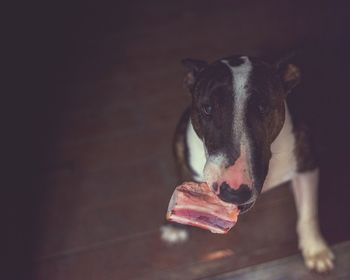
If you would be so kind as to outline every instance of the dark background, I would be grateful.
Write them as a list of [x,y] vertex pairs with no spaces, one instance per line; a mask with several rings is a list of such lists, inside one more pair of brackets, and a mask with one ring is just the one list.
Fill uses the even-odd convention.
[[[295,217],[293,199],[287,186],[263,196],[253,211],[241,218],[242,222],[227,236],[221,238],[193,229],[189,243],[171,248],[159,242],[159,228],[176,179],[171,150],[172,134],[179,116],[190,100],[181,84],[185,72],[179,62],[186,57],[213,60],[236,53],[275,56],[297,49],[300,55],[295,59],[304,74],[299,92],[306,94],[300,108],[307,109],[319,145],[321,170],[320,203],[321,228],[332,245],[350,238],[348,168],[349,144],[349,109],[348,71],[349,55],[348,8],[345,1],[296,1],[286,0],[248,1],[116,1],[107,5],[92,1],[83,3],[27,4],[17,9],[8,23],[8,73],[15,74],[8,80],[12,89],[7,93],[4,111],[5,169],[2,190],[4,259],[2,273],[9,279],[192,279],[216,274],[282,257],[297,252],[294,227]],[[233,247],[233,257],[212,262],[204,261],[203,256],[212,251]]]

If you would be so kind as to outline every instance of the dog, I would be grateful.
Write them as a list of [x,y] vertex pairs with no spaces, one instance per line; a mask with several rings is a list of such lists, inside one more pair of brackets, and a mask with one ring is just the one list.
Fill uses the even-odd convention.
[[[309,139],[307,127],[301,122],[294,119],[288,104],[287,97],[299,83],[301,74],[298,66],[283,59],[274,63],[255,57],[236,55],[218,60],[210,64],[202,60],[186,59],[182,61],[188,72],[184,81],[191,94],[193,104],[183,113],[176,130],[174,140],[174,152],[181,179],[185,180],[189,177],[198,182],[207,182],[210,187],[223,201],[236,204],[242,213],[248,211],[254,204],[259,194],[267,191],[287,181],[291,181],[297,212],[297,231],[300,249],[307,267],[318,272],[324,272],[333,269],[334,255],[320,232],[317,214],[317,194],[319,175],[317,163]],[[162,238],[169,242],[185,241],[188,236],[184,229],[169,225],[162,228]]]

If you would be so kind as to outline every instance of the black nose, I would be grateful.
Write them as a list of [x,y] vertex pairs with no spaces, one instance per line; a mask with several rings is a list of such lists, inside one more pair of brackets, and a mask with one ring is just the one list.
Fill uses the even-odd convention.
[[226,183],[224,182],[220,187],[220,192],[218,196],[220,199],[226,202],[231,203],[238,205],[242,204],[248,201],[252,196],[252,192],[247,185],[242,185],[236,190],[232,188]]

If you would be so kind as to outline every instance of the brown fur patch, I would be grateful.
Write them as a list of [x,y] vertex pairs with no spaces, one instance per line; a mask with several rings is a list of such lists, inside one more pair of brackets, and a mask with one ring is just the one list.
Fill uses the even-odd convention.
[[284,83],[286,92],[288,93],[289,92],[296,86],[300,83],[300,78],[301,74],[299,69],[296,65],[292,64],[287,64],[285,67],[285,68],[282,73],[282,79]]
[[312,170],[316,168],[317,166],[317,162],[315,154],[312,148],[310,147],[312,147],[310,139],[310,134],[307,126],[305,125],[298,125],[300,126],[294,128],[295,142],[295,150],[294,150],[297,162],[297,171],[299,172],[303,172]]
[[283,77],[285,82],[298,81],[300,80],[300,70],[296,66],[292,64],[288,64],[287,69]]

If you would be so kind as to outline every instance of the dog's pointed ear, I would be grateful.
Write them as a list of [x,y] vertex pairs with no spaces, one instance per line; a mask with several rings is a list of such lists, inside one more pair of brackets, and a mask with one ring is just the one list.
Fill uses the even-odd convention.
[[185,77],[184,82],[185,86],[191,90],[192,90],[197,78],[199,73],[208,66],[208,63],[204,61],[200,60],[191,59],[187,58],[182,60],[182,64],[184,65],[188,72]]
[[282,80],[285,86],[286,93],[288,93],[295,87],[299,84],[301,73],[300,75],[300,70],[296,65],[292,64],[287,64],[284,69],[282,75]]
[[297,66],[291,61],[295,54],[291,54],[279,60],[276,64],[277,71],[280,78],[283,84],[286,93],[288,93],[295,87],[299,84],[301,77],[301,75],[299,67]]

